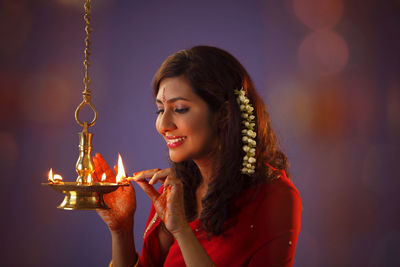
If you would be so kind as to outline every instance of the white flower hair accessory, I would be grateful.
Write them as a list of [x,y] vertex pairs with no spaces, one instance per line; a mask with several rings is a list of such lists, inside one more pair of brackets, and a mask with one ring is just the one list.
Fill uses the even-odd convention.
[[256,144],[255,137],[256,139],[255,124],[255,117],[253,113],[254,108],[251,104],[249,99],[246,95],[245,91],[243,87],[239,90],[235,89],[234,92],[237,97],[237,101],[240,107],[242,122],[244,128],[242,131],[242,140],[244,144],[243,149],[246,153],[243,159],[243,166],[241,170],[242,174],[250,175],[255,172],[255,168],[256,158],[255,159]]

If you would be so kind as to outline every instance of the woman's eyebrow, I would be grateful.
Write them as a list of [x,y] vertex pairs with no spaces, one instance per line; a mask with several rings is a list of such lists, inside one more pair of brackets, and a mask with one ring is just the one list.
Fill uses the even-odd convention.
[[[169,99],[165,102],[167,103],[171,103],[175,102],[179,100],[182,100],[190,102],[190,100],[186,98],[182,97],[177,97]],[[163,104],[163,101],[159,100],[161,99],[156,99],[156,102],[162,104]]]

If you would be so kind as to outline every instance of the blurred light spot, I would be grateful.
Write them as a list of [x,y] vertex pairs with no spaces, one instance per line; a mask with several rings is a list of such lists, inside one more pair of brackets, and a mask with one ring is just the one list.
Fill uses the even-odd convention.
[[349,56],[349,50],[346,41],[339,35],[333,32],[315,32],[309,34],[303,41],[300,46],[298,52],[298,59],[301,69],[312,76],[324,76],[337,74],[346,66]]
[[15,136],[9,132],[1,131],[0,132],[0,161],[2,166],[1,170],[4,175],[4,171],[8,169],[9,170],[16,166],[18,155],[18,145]]
[[25,85],[25,93],[23,96],[23,109],[25,118],[36,123],[48,123],[63,122],[67,119],[72,119],[73,114],[67,114],[71,106],[71,94],[72,88],[69,88],[67,81],[60,78],[53,73],[41,73],[32,79],[28,79]]
[[386,103],[386,109],[387,121],[389,129],[389,132],[393,135],[391,136],[395,138],[398,140],[400,137],[400,83],[398,82],[394,82],[391,86],[387,92]]
[[313,118],[312,125],[314,136],[324,139],[336,138],[341,137],[343,138],[346,130],[346,102],[340,89],[337,85],[330,83],[323,83],[315,85],[320,90],[314,90],[313,101]]
[[370,77],[352,75],[345,83],[347,108],[347,123],[353,137],[355,137],[363,139],[368,138],[376,131],[378,121],[378,114],[379,114],[377,101],[379,93]]
[[28,1],[0,1],[0,35],[2,38],[0,44],[0,56],[7,58],[15,56],[18,51],[25,45],[31,31],[32,25],[32,15],[28,7]]
[[310,132],[312,117],[312,97],[311,99],[312,92],[310,92],[309,87],[298,80],[283,80],[273,85],[273,90],[270,90],[269,96],[266,97],[273,123],[279,130],[280,128],[282,132],[289,133],[294,137],[298,137],[307,136]]
[[343,14],[343,2],[340,0],[294,0],[293,3],[294,12],[300,21],[312,29],[316,31],[332,29],[340,20]]

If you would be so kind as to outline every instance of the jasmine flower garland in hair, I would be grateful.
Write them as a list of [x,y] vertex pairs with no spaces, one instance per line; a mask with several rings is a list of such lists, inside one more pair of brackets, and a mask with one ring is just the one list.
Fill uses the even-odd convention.
[[244,128],[242,131],[242,140],[244,144],[243,149],[246,153],[243,159],[243,166],[241,170],[241,174],[252,175],[255,171],[255,165],[256,161],[255,154],[256,144],[255,137],[256,139],[255,124],[255,117],[253,114],[254,109],[246,95],[245,91],[242,86],[241,90],[234,89],[234,92],[237,97],[237,101],[240,107],[241,112],[242,122]]

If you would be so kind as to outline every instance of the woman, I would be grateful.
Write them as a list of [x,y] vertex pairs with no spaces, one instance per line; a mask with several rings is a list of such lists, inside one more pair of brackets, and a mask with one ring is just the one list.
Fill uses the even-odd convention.
[[[136,207],[135,194],[132,186],[122,188],[105,196],[105,200],[110,210],[98,212],[110,229],[112,236],[112,266],[292,266],[297,238],[300,228],[301,201],[298,192],[286,175],[288,167],[287,157],[278,149],[267,111],[248,74],[241,64],[230,54],[218,48],[205,46],[197,46],[187,50],[180,51],[167,58],[156,74],[153,85],[157,108],[156,129],[165,140],[169,150],[171,168],[162,170],[156,169],[135,173],[133,178],[152,200],[153,204],[146,227],[141,257],[136,253],[133,238],[133,217]],[[94,158],[97,178],[105,171],[111,182],[116,177],[98,153]],[[158,192],[152,186],[159,182],[163,184]]]

